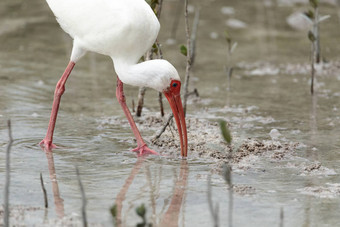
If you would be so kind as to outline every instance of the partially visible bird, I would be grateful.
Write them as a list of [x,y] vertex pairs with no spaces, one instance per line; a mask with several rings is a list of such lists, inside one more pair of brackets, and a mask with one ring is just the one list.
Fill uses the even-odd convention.
[[167,60],[151,60],[140,63],[138,63],[141,56],[151,48],[157,37],[160,27],[158,20],[150,6],[143,0],[46,0],[63,30],[69,34],[73,39],[73,47],[70,61],[64,73],[56,86],[50,120],[46,136],[39,144],[49,150],[56,147],[52,142],[55,125],[61,97],[65,90],[65,84],[73,68],[78,60],[88,51],[96,52],[111,57],[113,61],[115,70],[118,76],[117,81],[116,96],[129,122],[137,141],[138,148],[132,150],[142,154],[149,153],[158,154],[145,144],[126,104],[123,88],[123,83],[135,86],[144,87],[149,87],[164,93],[172,109],[177,125],[180,138],[182,156],[187,156],[187,132],[184,113],[180,96],[180,89],[181,85],[180,78],[176,69]]

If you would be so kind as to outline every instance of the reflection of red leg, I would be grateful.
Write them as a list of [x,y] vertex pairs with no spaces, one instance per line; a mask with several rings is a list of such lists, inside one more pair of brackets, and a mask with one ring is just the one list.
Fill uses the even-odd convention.
[[180,168],[180,175],[177,181],[174,188],[174,192],[172,197],[171,202],[167,211],[162,218],[160,226],[164,226],[175,227],[179,226],[179,217],[181,209],[183,202],[184,199],[185,201],[185,194],[187,187],[188,177],[189,173],[189,169],[188,164],[186,160],[182,160]]
[[71,61],[68,65],[65,71],[60,79],[57,84],[56,87],[54,95],[54,99],[49,123],[47,133],[45,137],[40,143],[40,145],[45,147],[47,150],[51,150],[51,149],[56,147],[52,142],[53,138],[53,134],[57,117],[57,115],[60,103],[61,97],[65,90],[65,84],[71,72],[74,67],[75,63]]
[[140,134],[140,133],[129,110],[127,106],[123,89],[123,84],[121,80],[117,77],[117,81],[116,96],[128,120],[132,130],[136,138],[138,147],[132,150],[132,151],[137,152],[141,155],[145,154],[150,153],[158,155],[158,153],[148,148]]
[[122,213],[123,203],[126,197],[126,194],[135,177],[136,176],[143,165],[145,159],[143,158],[145,157],[139,157],[132,170],[129,176],[126,180],[124,184],[121,189],[116,198],[115,205],[117,206],[116,221],[116,225],[119,227],[123,226],[122,225]]
[[57,180],[54,162],[53,153],[48,151],[47,150],[46,155],[48,163],[48,167],[51,181],[53,194],[55,206],[56,213],[59,218],[63,218],[64,216],[64,201],[61,197],[60,195],[59,188]]

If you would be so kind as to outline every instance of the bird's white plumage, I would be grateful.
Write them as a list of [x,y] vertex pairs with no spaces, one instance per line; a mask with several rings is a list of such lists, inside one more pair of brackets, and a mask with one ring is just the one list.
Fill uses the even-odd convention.
[[76,61],[87,51],[91,51],[110,56],[112,58],[117,73],[122,82],[128,84],[138,86],[148,86],[160,91],[170,84],[171,79],[180,79],[176,70],[169,62],[162,60],[154,60],[136,64],[140,58],[146,51],[150,49],[157,37],[160,27],[158,20],[151,8],[144,0],[46,0],[62,28],[74,39],[74,45],[71,58],[72,61]]

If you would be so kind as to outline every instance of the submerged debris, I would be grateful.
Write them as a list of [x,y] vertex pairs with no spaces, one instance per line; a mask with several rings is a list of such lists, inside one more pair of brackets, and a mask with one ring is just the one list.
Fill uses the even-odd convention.
[[302,172],[303,173],[299,174],[303,176],[308,175],[314,176],[319,175],[334,175],[337,173],[332,169],[330,169],[326,167],[322,166],[323,165],[319,162],[313,162],[309,164],[306,164],[302,163]]
[[326,185],[325,186],[321,186],[307,187],[300,189],[296,189],[301,193],[307,195],[311,195],[316,197],[325,198],[334,198],[340,196],[340,184],[338,183],[333,183],[335,184],[330,183],[326,183]]
[[252,195],[256,193],[256,189],[254,187],[247,185],[233,185],[233,191],[237,194],[243,196],[248,195]]

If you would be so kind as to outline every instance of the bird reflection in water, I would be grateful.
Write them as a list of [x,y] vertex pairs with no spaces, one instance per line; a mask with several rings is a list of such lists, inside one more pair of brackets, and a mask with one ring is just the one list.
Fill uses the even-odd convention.
[[[179,177],[176,177],[174,187],[169,206],[166,202],[163,205],[168,207],[165,212],[165,207],[162,208],[160,214],[156,214],[156,201],[158,193],[151,181],[151,173],[148,165],[145,161],[145,157],[139,157],[125,183],[118,194],[115,201],[116,209],[116,214],[115,218],[116,226],[126,226],[126,219],[123,220],[123,202],[125,201],[127,192],[133,181],[135,177],[139,172],[144,165],[146,169],[146,174],[147,182],[150,187],[150,192],[152,213],[153,213],[152,217],[160,217],[158,222],[155,218],[152,221],[154,226],[166,226],[175,227],[179,225],[179,220],[181,209],[185,199],[185,194],[187,186],[189,170],[188,165],[186,160],[182,160],[180,166],[179,165],[180,170]],[[158,179],[157,185],[161,185],[160,184],[161,175]],[[127,212],[130,210],[128,208]]]
[[48,152],[45,152],[47,158],[49,173],[52,186],[54,201],[56,213],[59,218],[63,218],[64,216],[64,201],[60,196],[59,188],[57,179],[56,174],[54,162],[53,154],[54,153],[46,151]]

